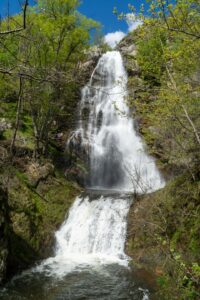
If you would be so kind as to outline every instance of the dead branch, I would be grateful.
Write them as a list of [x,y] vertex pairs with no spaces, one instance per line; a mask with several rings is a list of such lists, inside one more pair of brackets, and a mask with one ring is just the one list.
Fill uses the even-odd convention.
[[12,33],[16,33],[22,31],[26,29],[26,24],[27,26],[26,22],[27,12],[28,4],[29,6],[28,0],[26,0],[24,5],[23,12],[23,23],[22,27],[17,28],[12,30],[1,31],[0,34],[0,36],[7,35]]
[[197,142],[200,144],[200,137],[196,128],[188,113],[188,112],[185,107],[186,106],[182,105],[183,110],[187,119],[191,126],[196,137]]
[[12,156],[13,154],[13,152],[15,144],[17,133],[19,126],[20,122],[21,108],[22,104],[23,90],[23,80],[21,76],[20,75],[19,84],[19,91],[17,107],[17,111],[15,125],[14,132],[10,148],[10,152]]

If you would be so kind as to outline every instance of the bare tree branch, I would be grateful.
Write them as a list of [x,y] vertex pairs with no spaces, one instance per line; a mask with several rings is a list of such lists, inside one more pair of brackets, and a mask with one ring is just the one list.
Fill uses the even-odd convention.
[[0,32],[0,36],[7,35],[7,34],[16,33],[26,29],[26,20],[27,12],[28,4],[29,6],[28,0],[26,0],[24,5],[23,12],[23,23],[22,27],[11,30],[2,31]]
[[[187,22],[187,18],[188,17],[184,16],[184,23],[187,27],[187,29],[184,29],[183,26],[181,26],[178,24],[176,16],[174,16],[173,9],[172,11],[169,7],[169,3],[168,2],[166,7],[165,2],[166,1],[161,1],[161,10],[163,19],[166,25],[168,30],[171,31],[182,33],[196,38],[199,39],[200,37],[200,35],[198,31],[196,32],[194,32],[191,28],[190,24]],[[170,26],[169,22],[168,21],[168,17],[169,13],[175,23],[175,27]],[[183,12],[180,7],[179,10],[180,10],[182,15],[183,15]]]
[[17,107],[17,112],[16,116],[15,127],[13,136],[10,148],[10,152],[12,156],[13,154],[17,133],[19,127],[20,121],[21,108],[22,104],[23,90],[23,80],[21,76],[20,75],[19,82],[19,91]]
[[186,108],[183,104],[182,107],[184,111],[186,117],[191,126],[196,137],[197,142],[200,144],[200,137],[196,128],[191,118],[190,117]]

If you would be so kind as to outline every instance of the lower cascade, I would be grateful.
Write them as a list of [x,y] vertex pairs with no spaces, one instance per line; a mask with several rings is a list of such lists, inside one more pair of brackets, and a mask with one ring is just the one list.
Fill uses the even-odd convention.
[[[87,189],[83,195],[77,197],[65,221],[55,235],[56,239],[55,253],[54,257],[49,258],[33,269],[23,272],[21,276],[16,277],[11,283],[14,287],[9,299],[81,299],[92,300],[97,299],[106,300],[129,299],[144,300],[149,299],[147,290],[136,283],[136,279],[132,278],[127,267],[129,259],[124,253],[127,225],[127,217],[134,193],[143,193],[155,191],[163,186],[164,182],[157,169],[153,158],[146,154],[143,142],[135,129],[136,125],[130,116],[129,108],[126,103],[127,96],[127,77],[120,52],[110,51],[101,57],[92,75],[89,83],[83,88],[80,106],[80,118],[77,130],[72,135],[68,142],[68,146],[71,152],[75,148],[84,154],[88,170],[88,174],[85,179]],[[7,290],[1,299],[7,299]],[[27,285],[31,286],[27,292]]]
[[106,257],[114,260],[117,258],[124,258],[124,244],[126,236],[126,221],[127,215],[130,205],[130,200],[128,199],[117,197],[117,199],[108,196],[106,197],[102,196],[95,200],[90,201],[89,197],[81,198],[82,197],[77,198],[70,211],[69,216],[61,228],[56,234],[57,244],[56,255],[65,257],[65,256],[73,254],[78,256],[85,255],[97,256],[99,258],[106,259]]

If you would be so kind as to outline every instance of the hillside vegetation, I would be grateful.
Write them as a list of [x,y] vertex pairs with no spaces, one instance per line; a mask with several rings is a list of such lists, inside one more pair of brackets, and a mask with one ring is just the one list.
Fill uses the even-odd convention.
[[[1,133],[5,138],[9,137],[12,140],[10,148],[10,155],[15,154],[17,145],[28,147],[33,153],[33,155],[36,159],[41,154],[46,154],[49,150],[49,143],[53,134],[64,128],[72,126],[74,113],[77,102],[78,91],[77,87],[81,85],[81,80],[80,76],[81,64],[86,60],[86,51],[89,47],[90,35],[90,31],[98,27],[97,23],[79,14],[76,9],[79,2],[75,0],[60,1],[40,0],[37,5],[29,9],[26,22],[28,24],[26,29],[17,34],[0,35],[1,40],[0,49],[0,92],[1,106],[0,117],[4,118],[4,122],[5,131]],[[7,27],[9,21],[9,28],[15,28],[16,24],[20,23],[22,16],[18,15],[1,24],[2,34]],[[10,128],[15,128],[14,133]]]
[[[184,0],[175,2],[171,1],[150,1],[149,18],[141,11],[139,18],[143,20],[143,25],[121,42],[121,49],[135,45],[137,51],[124,53],[129,74],[129,102],[138,121],[140,131],[143,135],[148,145],[149,152],[158,158],[158,166],[166,177],[168,182],[164,189],[154,194],[145,197],[133,206],[130,216],[128,253],[141,263],[152,267],[158,276],[159,290],[158,299],[199,299],[200,295],[200,117],[200,51],[200,26],[199,1]],[[130,7],[134,12],[134,7]]]
[[77,8],[80,1],[74,0],[39,0],[34,7],[25,6],[21,14],[4,19],[1,23],[0,30],[0,209],[0,283],[18,271],[31,265],[37,260],[51,255],[54,238],[54,232],[63,221],[69,207],[80,190],[76,183],[67,181],[64,175],[66,164],[64,153],[66,141],[70,130],[74,129],[77,119],[76,110],[78,101],[80,97],[80,87],[85,84],[90,73],[91,66],[87,64],[91,33],[99,28],[99,24],[78,13]]

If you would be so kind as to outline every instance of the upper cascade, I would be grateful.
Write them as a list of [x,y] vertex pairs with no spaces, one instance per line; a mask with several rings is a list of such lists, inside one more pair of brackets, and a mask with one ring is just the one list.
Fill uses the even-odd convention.
[[98,189],[109,189],[131,191],[142,193],[153,191],[162,187],[164,183],[155,164],[154,159],[147,154],[143,143],[135,128],[135,122],[131,116],[127,102],[128,95],[127,88],[127,75],[120,52],[116,51],[110,51],[103,55],[100,59],[94,71],[88,84],[83,88],[80,106],[80,119],[78,128],[72,136],[69,142],[74,145],[78,141],[87,154],[89,173],[86,183],[87,187]]

